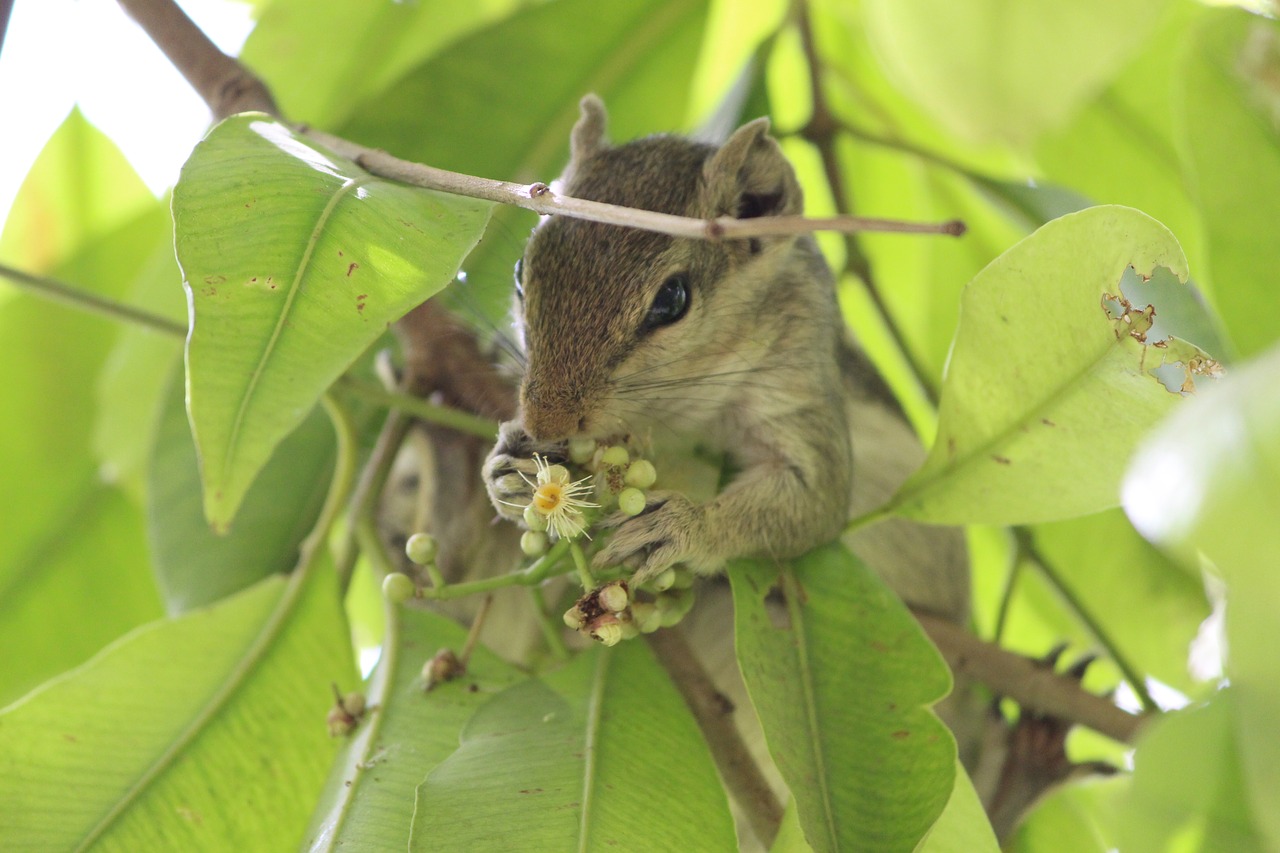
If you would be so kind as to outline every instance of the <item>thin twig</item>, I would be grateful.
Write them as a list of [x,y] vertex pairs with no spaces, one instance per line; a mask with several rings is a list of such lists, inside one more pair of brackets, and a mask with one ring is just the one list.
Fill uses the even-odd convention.
[[1131,744],[1148,715],[1133,715],[1119,708],[1106,699],[1084,690],[1076,679],[1055,672],[1028,659],[981,640],[953,622],[930,614],[915,611],[915,616],[957,675],[967,675],[990,687],[993,691],[1016,701],[1023,709],[1086,726],[1118,741]]
[[649,645],[688,705],[704,736],[726,786],[745,814],[753,831],[765,849],[771,848],[785,811],[745,745],[733,720],[733,705],[716,687],[679,628],[675,627],[646,635]]
[[336,561],[340,591],[344,596],[350,583],[359,549],[356,545],[357,531],[364,520],[374,518],[378,499],[381,494],[397,454],[410,425],[410,418],[399,410],[392,408],[384,422],[368,461],[362,470],[349,506],[347,533]]
[[13,6],[13,0],[0,0],[0,52],[2,52],[9,22]]
[[171,336],[184,337],[187,331],[186,325],[136,307],[84,290],[73,285],[46,277],[36,275],[4,265],[0,265],[0,275],[33,294],[88,312],[114,320],[120,320]]
[[[817,148],[837,210],[843,215],[850,215],[853,206],[852,195],[845,181],[836,150],[836,141],[842,126],[829,107],[822,84],[823,64],[818,52],[807,0],[794,0],[793,13],[809,71],[812,116],[800,134]],[[851,232],[846,232],[846,270],[860,280],[882,322],[925,395],[935,407],[938,401],[938,393],[928,371],[919,361],[885,301],[873,274],[870,261]],[[962,227],[954,236],[964,233]]]
[[1041,574],[1066,601],[1068,605],[1114,662],[1147,712],[1158,711],[1159,707],[1150,693],[1141,674],[1113,640],[1110,635],[1058,573],[1050,561],[1046,559],[1035,543],[1028,528],[1015,528],[1014,533],[1019,549],[1039,570]]
[[452,584],[419,590],[418,597],[425,600],[451,600],[514,586],[534,586],[551,577],[568,573],[573,570],[572,560],[567,567],[561,565],[569,549],[570,541],[563,539],[555,543],[548,552],[527,568],[479,580]]
[[[850,232],[867,230],[958,235],[964,231],[961,223],[921,224],[848,216],[813,219],[802,217],[765,217],[741,221],[726,217],[705,220],[617,206],[558,195],[543,183],[526,185],[466,175],[411,162],[314,129],[300,127],[296,130],[350,160],[373,174],[415,186],[521,207],[545,215],[553,214],[658,232],[673,236],[716,241],[746,239],[750,237],[807,233],[819,230]],[[216,119],[236,112],[254,110],[281,117],[264,84],[232,57],[223,54],[171,0],[120,0],[123,7],[133,16],[207,103]]]
[[564,625],[561,619],[554,617],[548,612],[547,605],[541,586],[534,585],[527,588],[531,602],[538,618],[540,628],[550,653],[558,660],[569,660],[570,653],[562,635]]
[[498,424],[494,421],[452,408],[441,406],[407,394],[389,390],[349,375],[343,375],[337,381],[334,386],[340,391],[376,404],[400,411],[424,421],[438,424],[483,438],[492,439],[497,436]]

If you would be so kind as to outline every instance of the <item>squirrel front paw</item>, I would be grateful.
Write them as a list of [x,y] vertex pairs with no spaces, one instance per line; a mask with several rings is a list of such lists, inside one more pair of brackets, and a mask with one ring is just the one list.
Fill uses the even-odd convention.
[[623,565],[636,570],[631,582],[638,584],[648,581],[675,563],[683,563],[696,572],[704,573],[714,571],[721,562],[708,548],[705,509],[676,492],[653,492],[648,495],[645,509],[636,517],[618,513],[606,519],[603,526],[615,528],[615,532],[593,560],[593,566],[598,569],[610,566]]
[[537,442],[526,433],[518,422],[510,421],[501,424],[497,442],[484,463],[482,474],[491,502],[501,516],[514,520],[521,519],[524,507],[532,501],[534,480],[537,470],[533,457],[537,455],[552,463],[565,462],[566,452],[563,444]]

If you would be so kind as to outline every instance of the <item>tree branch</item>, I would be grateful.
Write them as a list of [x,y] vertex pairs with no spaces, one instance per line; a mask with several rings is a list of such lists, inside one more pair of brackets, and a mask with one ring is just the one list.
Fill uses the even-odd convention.
[[258,111],[276,115],[278,111],[273,98],[263,82],[234,59],[221,52],[194,22],[171,0],[119,0],[121,6],[142,28],[206,103],[217,121],[243,111]]
[[1085,691],[1076,679],[1055,673],[1031,660],[981,640],[953,622],[926,613],[912,611],[956,675],[967,675],[986,685],[999,694],[1015,700],[1023,709],[1083,725],[1118,741],[1131,744],[1149,715],[1133,715],[1119,708],[1106,699]]
[[[373,174],[414,186],[521,207],[543,215],[555,214],[689,238],[715,241],[800,234],[823,230],[850,232],[870,230],[959,236],[965,227],[957,221],[928,224],[848,216],[820,218],[794,217],[764,217],[740,221],[727,217],[705,220],[600,203],[556,194],[542,182],[526,185],[466,175],[407,161],[314,129],[297,126],[296,131],[350,159]],[[217,119],[242,111],[262,111],[283,120],[265,84],[233,58],[223,54],[171,0],[120,0],[121,5],[131,14],[202,97]]]
[[707,742],[725,785],[743,810],[755,834],[765,849],[772,847],[784,814],[783,804],[778,800],[743,741],[733,720],[733,705],[716,687],[688,643],[681,629],[677,626],[646,635],[649,645],[690,708]]

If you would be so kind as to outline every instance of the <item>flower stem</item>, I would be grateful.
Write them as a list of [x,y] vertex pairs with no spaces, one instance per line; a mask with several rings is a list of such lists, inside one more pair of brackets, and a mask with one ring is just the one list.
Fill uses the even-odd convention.
[[583,587],[584,591],[590,591],[596,587],[596,580],[591,573],[586,561],[585,555],[582,550],[581,546],[575,541],[570,541],[570,551],[579,580]]
[[476,581],[446,585],[438,588],[421,589],[420,597],[425,600],[450,600],[512,586],[536,586],[546,579],[570,571],[559,567],[571,543],[567,540],[560,540],[544,555],[528,568]]

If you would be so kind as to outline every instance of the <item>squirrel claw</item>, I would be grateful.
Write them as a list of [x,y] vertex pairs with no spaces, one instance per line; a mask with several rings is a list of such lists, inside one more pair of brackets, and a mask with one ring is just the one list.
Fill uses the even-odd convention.
[[631,517],[619,514],[610,517],[606,523],[617,530],[605,546],[594,558],[593,567],[624,565],[635,569],[636,583],[652,578],[675,563],[684,562],[697,569],[700,563],[709,562],[697,551],[697,544],[705,542],[703,513],[699,507],[680,495],[673,493],[653,493],[643,514]]

